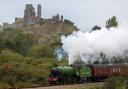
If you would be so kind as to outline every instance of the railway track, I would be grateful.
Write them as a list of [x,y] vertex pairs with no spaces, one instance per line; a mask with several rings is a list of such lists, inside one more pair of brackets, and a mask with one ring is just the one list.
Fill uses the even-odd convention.
[[99,86],[102,86],[103,84],[103,82],[100,82],[96,83],[91,83],[81,84],[67,85],[54,86],[42,87],[28,88],[23,88],[26,89],[73,89],[74,87],[74,89],[87,88],[91,88]]

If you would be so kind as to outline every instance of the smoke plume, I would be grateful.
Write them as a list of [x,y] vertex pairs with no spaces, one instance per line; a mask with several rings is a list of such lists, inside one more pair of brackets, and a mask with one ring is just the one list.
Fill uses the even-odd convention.
[[69,64],[71,64],[77,60],[79,59],[85,62],[90,61],[95,61],[97,57],[99,61],[104,59],[100,58],[101,53],[102,53],[109,59],[114,58],[112,57],[122,58],[128,56],[128,26],[119,26],[121,27],[113,28],[113,27],[109,29],[105,28],[101,28],[101,30],[97,30],[89,33],[90,32],[84,32],[80,31],[74,32],[70,35],[66,36],[62,36],[61,39],[63,41],[61,41],[63,45],[62,46],[63,50],[67,53],[68,53],[69,60]]

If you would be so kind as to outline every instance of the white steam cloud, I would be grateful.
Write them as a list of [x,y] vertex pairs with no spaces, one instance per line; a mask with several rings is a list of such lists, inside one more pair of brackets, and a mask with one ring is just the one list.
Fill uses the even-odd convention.
[[117,57],[121,57],[128,56],[127,54],[128,52],[128,26],[123,26],[125,25],[115,28],[110,28],[109,30],[106,28],[101,28],[101,30],[97,30],[90,33],[89,32],[85,32],[85,33],[81,31],[75,32],[70,35],[66,36],[62,36],[61,38],[63,46],[62,47],[64,51],[68,53],[69,60],[69,64],[71,64],[77,60],[78,59],[82,60],[82,61],[86,62],[90,60],[93,61],[102,53],[108,58]]

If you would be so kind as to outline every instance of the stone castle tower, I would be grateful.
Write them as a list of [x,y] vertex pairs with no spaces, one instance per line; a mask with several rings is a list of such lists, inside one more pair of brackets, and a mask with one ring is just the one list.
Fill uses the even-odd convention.
[[37,9],[37,18],[40,19],[41,19],[41,6],[42,5],[38,4]]
[[26,4],[26,7],[24,11],[24,25],[27,25],[34,24],[41,19],[41,6],[42,5],[38,4],[37,9],[37,17],[36,14],[35,9],[32,4]]
[[24,25],[34,24],[36,20],[36,16],[35,9],[32,4],[26,4],[26,7],[24,11]]

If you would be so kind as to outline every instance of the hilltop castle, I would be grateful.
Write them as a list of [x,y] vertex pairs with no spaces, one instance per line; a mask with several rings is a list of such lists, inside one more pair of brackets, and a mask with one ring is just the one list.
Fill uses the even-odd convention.
[[61,17],[58,13],[57,15],[52,17],[53,18],[47,19],[41,17],[42,15],[42,14],[41,10],[42,12],[41,8],[42,10],[41,4],[38,4],[37,7],[37,14],[35,10],[35,9],[32,4],[26,4],[26,6],[24,12],[24,17],[22,18],[15,18],[15,22],[11,24],[7,23],[3,23],[3,28],[5,29],[9,28],[20,29],[29,25],[35,25],[36,27],[36,25],[40,26],[41,23],[49,22],[50,23],[63,23],[64,19],[63,21],[63,17],[61,14]]

